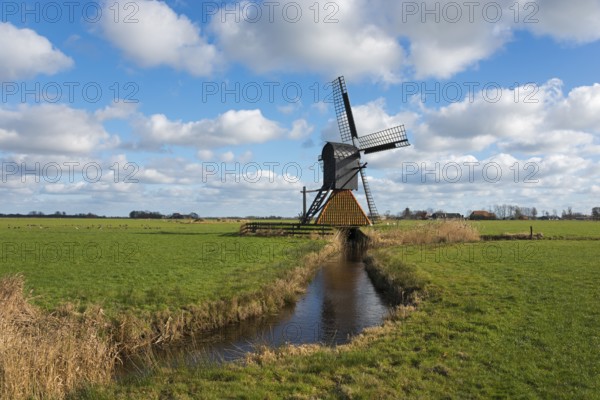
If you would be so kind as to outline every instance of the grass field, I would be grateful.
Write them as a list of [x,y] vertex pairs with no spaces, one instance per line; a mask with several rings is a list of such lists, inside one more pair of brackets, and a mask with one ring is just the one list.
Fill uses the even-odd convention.
[[[543,233],[544,237],[548,239],[565,239],[600,238],[600,225],[595,221],[573,221],[569,220],[561,221],[525,220],[500,220],[498,221],[470,221],[469,223],[476,227],[482,235],[501,235],[507,233],[525,233],[529,234],[531,225],[535,233]],[[432,223],[429,221],[401,220],[382,224],[379,229],[411,229],[416,225]]]
[[[467,243],[395,246],[373,250],[377,268],[391,286],[418,289],[417,307],[403,307],[382,327],[370,329],[351,343],[334,349],[314,346],[268,350],[248,358],[247,364],[207,365],[191,369],[162,368],[143,378],[135,377],[116,383],[89,386],[71,394],[72,399],[236,398],[600,398],[600,235],[600,223],[572,221],[494,221],[474,223],[482,234],[528,233],[530,224],[548,240],[472,242]],[[22,271],[37,303],[50,311],[66,300],[84,308],[98,303],[114,314],[132,311],[142,313],[220,299],[266,285],[292,269],[299,253],[321,248],[323,244],[306,239],[235,237],[239,224],[186,224],[162,221],[98,220],[1,220],[0,225],[1,256],[0,275]],[[74,243],[73,248],[101,248],[103,257],[92,257],[97,253],[72,252],[73,258],[51,259],[50,243]],[[425,222],[403,221],[399,228],[410,230]],[[380,231],[398,229],[390,225],[381,225]],[[46,249],[35,253],[33,242]]]
[[0,398],[22,399],[39,398],[62,398],[75,389],[90,383],[108,383],[120,359],[142,354],[152,346],[179,340],[188,335],[276,311],[298,297],[319,264],[326,241],[294,238],[238,237],[240,223],[191,223],[187,221],[88,219],[0,219],[0,369]]
[[[165,398],[181,399],[202,398],[508,398],[600,398],[600,248],[596,240],[542,240],[538,241],[505,241],[387,248],[374,251],[380,269],[397,285],[419,286],[422,297],[415,310],[403,317],[406,308],[399,311],[396,319],[379,328],[372,329],[349,345],[336,348],[280,349],[255,357],[246,365],[206,366],[194,369],[163,370],[143,379],[133,379],[113,386],[91,388],[76,395],[88,399]],[[497,228],[490,223],[480,223],[488,233],[522,232],[521,226],[506,224]],[[600,225],[583,225],[574,234],[600,239]],[[572,224],[556,225],[556,235],[570,237]]]
[[91,305],[101,305],[109,315],[125,311],[136,313],[178,308],[207,301],[222,299],[255,291],[263,285],[282,277],[295,266],[302,255],[318,249],[323,243],[307,239],[291,238],[237,237],[240,223],[181,223],[160,220],[96,219],[2,219],[0,223],[0,276],[18,273],[24,274],[27,288],[33,291],[34,302],[48,310],[56,309],[61,303],[70,302],[82,310]]

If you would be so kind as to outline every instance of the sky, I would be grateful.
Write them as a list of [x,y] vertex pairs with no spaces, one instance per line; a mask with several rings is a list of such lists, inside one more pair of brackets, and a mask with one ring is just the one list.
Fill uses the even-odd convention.
[[[132,210],[191,213],[207,216],[297,216],[302,209],[302,186],[317,190],[322,184],[318,158],[325,141],[341,141],[331,98],[331,80],[344,75],[360,136],[404,123],[411,146],[362,157],[379,213],[399,214],[406,208],[465,213],[502,204],[536,207],[539,213],[568,209],[589,214],[600,202],[600,78],[600,0],[477,1],[465,2],[354,0],[319,1],[213,2],[187,0],[11,1],[0,2],[0,113],[1,213],[56,212],[125,216]],[[366,210],[364,195],[361,189],[354,193]]]

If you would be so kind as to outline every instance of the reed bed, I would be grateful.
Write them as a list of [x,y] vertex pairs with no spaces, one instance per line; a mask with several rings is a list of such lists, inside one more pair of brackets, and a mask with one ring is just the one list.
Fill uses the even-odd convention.
[[117,354],[115,345],[107,338],[101,336],[98,322],[92,316],[82,316],[77,318],[72,315],[45,314],[30,303],[24,293],[24,279],[22,275],[6,276],[0,282],[0,399],[20,399],[63,398],[72,391],[89,383],[106,383],[110,381]]

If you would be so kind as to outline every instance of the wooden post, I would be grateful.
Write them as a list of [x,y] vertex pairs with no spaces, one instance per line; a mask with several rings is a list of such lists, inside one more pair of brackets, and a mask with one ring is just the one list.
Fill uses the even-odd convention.
[[306,186],[304,186],[303,189],[302,194],[303,192],[303,220],[306,216],[306,212],[307,214],[306,207]]
[[534,239],[533,238],[533,228],[534,227],[530,226],[530,240]]

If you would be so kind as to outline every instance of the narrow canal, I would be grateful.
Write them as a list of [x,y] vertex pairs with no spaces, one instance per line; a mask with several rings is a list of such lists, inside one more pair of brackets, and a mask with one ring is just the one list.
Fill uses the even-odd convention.
[[[161,350],[154,354],[155,362],[176,364],[183,363],[193,365],[209,362],[225,362],[241,358],[259,346],[275,347],[286,344],[302,344],[319,343],[324,345],[333,346],[346,343],[365,328],[382,324],[390,310],[382,295],[375,289],[359,256],[344,260],[325,263],[309,285],[306,292],[298,302],[283,309],[276,315],[247,320],[237,324],[227,326],[212,332],[206,333],[165,350]],[[126,368],[129,372],[147,370],[143,366],[133,362]]]

